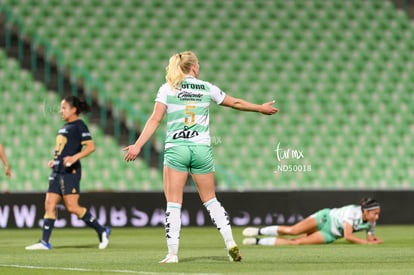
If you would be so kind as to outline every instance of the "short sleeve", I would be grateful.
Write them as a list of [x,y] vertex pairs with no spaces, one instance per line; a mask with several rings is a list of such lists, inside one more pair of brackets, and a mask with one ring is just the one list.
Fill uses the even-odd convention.
[[343,218],[343,222],[353,225],[353,222],[357,215],[356,214],[353,208],[351,208],[347,209],[344,213]]
[[81,141],[82,143],[89,140],[92,140],[92,137],[88,128],[86,124],[82,121],[83,122],[79,124],[79,129],[81,136]]
[[218,87],[212,84],[211,85],[211,97],[214,102],[218,104],[221,104],[224,99],[226,94]]
[[165,84],[161,86],[158,91],[155,100],[155,102],[159,102],[164,104],[167,105],[167,98],[168,88],[169,90],[168,84]]
[[369,223],[369,226],[367,230],[367,234],[372,235],[376,234],[375,233],[375,231],[376,223]]

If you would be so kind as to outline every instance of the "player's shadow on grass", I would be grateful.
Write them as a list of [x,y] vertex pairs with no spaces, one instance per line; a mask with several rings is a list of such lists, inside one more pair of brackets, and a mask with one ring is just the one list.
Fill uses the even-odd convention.
[[180,258],[179,261],[182,262],[198,262],[196,261],[204,262],[208,261],[215,262],[227,262],[229,261],[228,257],[224,256],[204,256],[200,257],[190,257]]
[[63,245],[53,246],[52,249],[64,249],[73,248],[77,249],[84,248],[91,248],[96,249],[99,247],[95,244],[92,244],[88,245]]

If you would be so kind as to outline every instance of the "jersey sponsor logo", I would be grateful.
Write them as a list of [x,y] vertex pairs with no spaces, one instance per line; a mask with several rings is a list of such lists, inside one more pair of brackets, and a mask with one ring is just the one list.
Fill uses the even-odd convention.
[[197,131],[193,130],[188,130],[187,126],[186,128],[185,126],[184,130],[177,132],[173,135],[173,139],[181,139],[179,138],[185,139],[189,139],[199,135],[199,133]]
[[186,91],[181,91],[177,94],[177,98],[183,101],[201,101],[203,96],[203,94],[199,93],[193,93]]
[[206,90],[206,88],[204,84],[185,83],[182,83],[181,86],[182,89],[186,89],[199,90]]
[[89,137],[92,135],[88,132],[84,132],[83,134],[82,132],[82,137]]

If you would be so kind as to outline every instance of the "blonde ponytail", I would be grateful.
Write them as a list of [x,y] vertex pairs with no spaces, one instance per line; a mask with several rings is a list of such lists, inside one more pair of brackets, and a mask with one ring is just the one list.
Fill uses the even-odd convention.
[[178,89],[182,81],[185,77],[187,75],[191,72],[191,66],[197,64],[198,60],[196,56],[193,52],[189,51],[178,53],[170,57],[168,66],[166,68],[166,80],[169,85],[174,89]]

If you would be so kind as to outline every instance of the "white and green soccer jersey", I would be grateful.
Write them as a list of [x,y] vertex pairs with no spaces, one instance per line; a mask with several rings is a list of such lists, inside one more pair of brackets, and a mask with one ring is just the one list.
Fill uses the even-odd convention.
[[218,87],[208,82],[197,79],[191,76],[187,76],[182,82],[179,89],[174,90],[166,83],[159,88],[155,101],[166,104],[168,117],[166,139],[165,144],[165,148],[181,145],[210,145],[209,120],[209,107],[211,100],[220,105],[225,98],[225,93]]
[[375,224],[368,223],[362,220],[362,213],[361,206],[355,205],[348,205],[343,207],[330,209],[330,213],[329,213],[331,220],[331,233],[338,237],[343,237],[344,227],[344,223],[352,224],[353,228],[353,232],[357,232],[362,230],[366,230],[369,234],[373,234],[375,229]]

